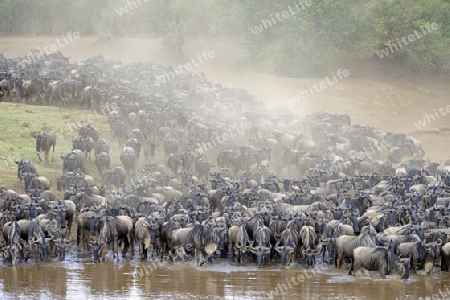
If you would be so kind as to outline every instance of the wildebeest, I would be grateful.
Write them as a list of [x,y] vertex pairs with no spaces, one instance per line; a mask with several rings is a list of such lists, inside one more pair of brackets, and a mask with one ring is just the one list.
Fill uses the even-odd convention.
[[34,175],[29,184],[28,189],[35,190],[37,189],[42,190],[49,190],[50,188],[50,181],[46,178],[44,176],[40,176],[36,177],[35,178]]
[[441,248],[441,270],[444,271],[450,271],[450,242],[446,242]]
[[141,142],[135,138],[131,138],[133,139],[129,139],[126,143],[127,148],[128,147],[132,147],[135,151],[136,155],[136,159],[139,159],[140,154],[141,150]]
[[358,236],[353,236],[343,235],[337,238],[335,242],[337,254],[336,263],[336,267],[340,268],[339,267],[346,257],[353,258],[353,250],[356,248],[361,246],[376,247],[373,236],[369,234],[364,233]]
[[97,130],[89,124],[88,124],[85,126],[80,128],[79,131],[79,135],[83,137],[88,137],[92,138],[96,143],[99,139],[99,135]]
[[386,248],[382,247],[370,247],[362,246],[354,249],[353,252],[353,258],[350,271],[351,275],[355,276],[356,271],[361,267],[363,267],[369,271],[379,271],[382,278],[385,279],[386,274],[401,276],[401,279],[409,279],[409,273],[410,263],[409,258],[400,259],[394,254]]
[[90,196],[84,192],[79,192],[74,195],[71,195],[69,200],[72,200],[75,205],[78,212],[83,208],[92,206],[99,207],[108,205],[107,198],[103,197],[104,196],[94,195]]
[[[37,220],[35,219],[30,221],[28,220],[21,220],[17,221],[20,229],[20,235],[22,239],[28,242],[29,252],[33,254],[36,261],[39,261],[40,259],[47,260],[49,251],[49,246],[48,241],[49,243],[50,238],[46,238],[44,233]],[[24,259],[26,261],[28,257]]]
[[137,157],[135,149],[131,147],[124,147],[121,154],[120,155],[120,159],[126,171],[128,177],[130,176],[130,172],[133,176],[135,174],[136,162]]
[[17,176],[20,180],[20,181],[24,180],[24,188],[26,192],[28,189],[29,184],[34,177],[38,175],[35,167],[30,160],[19,159],[15,159],[15,161],[18,166]]
[[85,159],[88,158],[90,161],[90,157],[91,151],[94,147],[94,143],[95,143],[94,139],[92,137],[80,135],[72,139],[73,149],[73,150],[77,149],[83,151]]
[[300,231],[299,233],[300,243],[301,241],[302,254],[306,259],[308,268],[309,267],[314,267],[315,263],[315,255],[316,255],[318,251],[317,246],[319,242],[319,239],[315,231],[314,227],[310,226],[303,226]]
[[136,221],[134,234],[137,241],[139,245],[139,256],[141,260],[147,259],[147,254],[148,250],[155,252],[158,250],[151,246],[155,245],[156,239],[159,238],[160,230],[159,222],[157,220],[150,217],[141,217]]
[[134,243],[133,220],[127,216],[120,216],[114,217],[110,216],[106,216],[105,221],[101,230],[97,241],[92,242],[94,247],[93,250],[94,262],[104,262],[105,260],[107,245],[113,250],[113,259],[118,258],[118,243],[121,239],[123,248],[122,253],[122,258],[125,258],[126,252],[130,250],[130,258],[133,258]]
[[113,185],[117,187],[122,186],[125,182],[126,178],[126,174],[125,170],[121,167],[115,167],[105,172],[105,184],[108,186]]
[[97,154],[103,152],[109,153],[110,149],[110,143],[105,139],[100,139],[95,143],[94,150],[95,148],[94,154]]
[[28,102],[28,99],[31,98],[32,102],[37,102],[38,97],[39,98],[44,99],[43,93],[45,89],[45,85],[43,80],[39,78],[34,78],[34,79],[23,81],[22,85],[22,89],[25,97],[25,101]]
[[[299,237],[298,233],[293,226],[290,226],[284,230],[281,235],[281,242],[276,243],[275,250],[280,254],[281,258],[281,262],[282,266],[290,266],[290,264],[294,262],[295,254],[295,250],[298,245],[298,241]],[[279,246],[280,243],[283,245]]]
[[410,257],[413,273],[417,273],[417,267],[423,265],[424,269],[427,274],[430,274],[432,270],[435,263],[435,260],[439,260],[440,264],[440,256],[435,250],[438,246],[440,251],[440,242],[438,243],[434,242],[434,244],[432,243],[426,244],[422,242],[406,242],[397,246],[396,250],[396,254],[402,257]]
[[99,232],[101,228],[102,222],[99,220],[104,217],[100,212],[93,209],[88,209],[80,212],[77,217],[77,247],[81,244],[81,248],[86,248],[84,249],[91,250],[90,236],[94,237],[98,237]]
[[121,121],[117,122],[115,122],[111,123],[112,130],[113,134],[113,137],[118,139],[119,145],[123,145],[126,142],[127,138],[127,128],[125,123]]
[[36,150],[39,160],[42,161],[42,160],[39,153],[44,152],[44,156],[45,164],[46,166],[48,163],[49,152],[52,147],[53,147],[52,161],[53,163],[53,156],[55,151],[55,147],[57,139],[55,132],[51,131],[44,131],[42,134],[35,136],[36,142]]
[[3,225],[2,230],[2,234],[3,238],[6,242],[6,246],[11,246],[19,243],[20,235],[20,228],[17,222],[15,221],[11,221],[13,222],[8,222]]
[[192,249],[192,245],[187,242],[188,237],[190,232],[191,232],[194,227],[184,227],[186,228],[181,228],[177,229],[172,232],[171,237],[170,255],[173,259],[174,262],[177,256],[178,257],[183,261],[184,261],[186,254],[186,250],[191,251]]
[[73,172],[78,171],[85,172],[84,165],[84,156],[82,151],[77,149],[76,150],[72,150],[70,153],[65,156],[61,155],[61,157],[63,160],[63,172]]
[[55,252],[56,252],[59,259],[60,260],[64,260],[65,258],[66,250],[66,246],[70,246],[71,239],[69,238],[64,238],[63,234],[62,234],[61,230],[57,229],[58,230],[55,230],[50,233],[50,237],[55,248]]
[[241,226],[231,226],[228,230],[229,246],[229,250],[232,255],[232,262],[237,255],[237,262],[245,263],[247,255],[248,249],[249,237],[244,224],[239,225]]
[[4,246],[3,243],[1,244],[0,245],[3,259],[5,263],[6,264],[15,266],[17,258],[17,254],[19,254],[22,247],[20,244],[18,244],[11,246]]
[[[254,240],[249,247],[251,252],[256,255],[257,267],[262,267],[263,262],[270,253],[271,249],[270,238],[270,229],[266,226],[259,220],[257,223],[257,228],[253,234]],[[256,246],[253,246],[253,242],[255,242]]]
[[[216,230],[207,225],[197,224],[199,225],[195,225],[189,233],[187,238],[186,243],[191,245],[195,251],[196,255],[196,260],[197,266],[200,266],[207,262],[216,251],[218,248],[219,236]],[[204,259],[200,264],[200,256],[202,252],[205,255]]]
[[110,167],[110,155],[106,152],[98,152],[100,153],[95,153],[95,164],[101,177],[104,178],[104,174]]

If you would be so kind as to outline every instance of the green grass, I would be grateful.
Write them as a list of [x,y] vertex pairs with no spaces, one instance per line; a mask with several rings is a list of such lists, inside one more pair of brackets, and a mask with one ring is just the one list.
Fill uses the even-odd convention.
[[[14,157],[18,158],[31,160],[35,166],[39,175],[44,176],[49,179],[52,184],[52,191],[56,192],[56,178],[62,175],[62,163],[61,154],[66,154],[72,150],[72,137],[78,136],[78,132],[72,128],[77,125],[85,125],[87,121],[98,130],[100,138],[105,138],[111,141],[111,136],[106,116],[86,110],[81,110],[73,109],[60,111],[58,107],[40,106],[36,106],[13,103],[0,103],[0,116],[2,127],[0,131],[0,186],[14,190],[19,193],[23,192],[19,185],[19,181],[17,178],[17,166],[14,161]],[[45,130],[52,130],[58,133],[53,162],[51,162],[52,152],[50,152],[48,166],[44,166],[44,161],[40,162],[35,151],[35,140],[32,136],[36,133],[41,133]],[[91,157],[91,161],[86,161],[86,166],[88,170],[95,170],[93,151]],[[70,124],[75,125],[70,128]],[[43,154],[40,158],[44,159]]]

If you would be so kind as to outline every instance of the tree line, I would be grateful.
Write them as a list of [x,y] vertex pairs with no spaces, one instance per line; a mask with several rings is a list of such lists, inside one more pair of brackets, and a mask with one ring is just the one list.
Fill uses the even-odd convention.
[[[81,35],[162,36],[175,31],[187,36],[232,36],[244,40],[249,51],[244,59],[249,63],[255,64],[267,71],[287,76],[307,76],[322,75],[329,71],[330,64],[336,61],[378,58],[385,62],[401,61],[418,74],[441,73],[450,76],[450,0],[296,0],[260,1],[240,0],[30,0],[0,0],[0,33],[7,36],[26,35],[50,35],[59,36],[70,31],[78,31]],[[423,31],[435,23],[434,29]]]

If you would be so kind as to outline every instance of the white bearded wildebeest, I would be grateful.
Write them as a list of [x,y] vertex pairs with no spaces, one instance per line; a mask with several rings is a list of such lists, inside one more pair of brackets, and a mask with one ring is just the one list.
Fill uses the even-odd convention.
[[302,253],[306,258],[307,263],[307,267],[314,267],[315,263],[315,256],[318,252],[321,249],[316,247],[319,243],[319,238],[315,232],[315,228],[311,226],[303,226],[300,231],[299,234],[300,242],[301,240]]
[[[294,229],[294,226],[290,226],[284,230],[281,235],[281,241],[275,244],[275,250],[280,254],[282,266],[290,266],[290,264],[294,262],[295,254],[295,249],[298,245],[299,236],[298,231]],[[279,246],[280,243],[283,245]]]
[[249,237],[244,224],[239,225],[241,226],[231,226],[228,230],[229,246],[229,250],[232,255],[232,261],[234,261],[234,257],[237,256],[237,262],[245,263],[246,259],[249,240]]
[[[197,266],[201,266],[208,261],[211,257],[218,249],[219,239],[219,235],[215,228],[210,228],[212,226],[199,224],[195,225],[189,233],[186,241],[186,245],[192,245],[194,251],[195,249],[196,261]],[[204,258],[200,263],[200,257],[203,252]]]
[[52,160],[53,163],[53,156],[55,151],[55,147],[57,138],[55,132],[51,131],[44,131],[42,134],[35,136],[36,142],[36,150],[39,160],[42,161],[42,160],[39,153],[44,152],[44,156],[45,164],[46,166],[48,163],[49,152],[52,147],[53,147],[53,151]]
[[355,276],[356,272],[361,266],[369,271],[379,271],[382,278],[385,279],[387,274],[392,275],[399,275],[403,279],[409,279],[410,258],[400,259],[388,249],[383,247],[368,247],[362,246],[354,249],[353,252],[353,258],[349,274]]
[[[267,261],[267,257],[270,253],[272,247],[270,243],[270,239],[271,233],[269,228],[263,224],[264,223],[259,219],[255,225],[256,229],[253,234],[254,239],[251,243],[250,248],[249,246],[251,252],[256,255],[257,267],[262,267],[263,261]],[[256,247],[252,246],[255,241]]]

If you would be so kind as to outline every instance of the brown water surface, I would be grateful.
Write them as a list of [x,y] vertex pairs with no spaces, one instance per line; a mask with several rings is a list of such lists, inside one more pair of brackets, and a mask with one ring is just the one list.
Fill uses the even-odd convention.
[[[420,274],[412,275],[409,280],[401,280],[393,278],[379,279],[376,273],[365,274],[361,272],[355,277],[347,275],[347,269],[338,270],[331,266],[321,270],[318,263],[315,271],[309,270],[297,264],[289,269],[283,269],[276,262],[258,269],[252,262],[247,262],[245,266],[234,264],[228,261],[215,261],[211,264],[198,268],[192,262],[181,263],[147,262],[141,263],[136,259],[112,262],[111,258],[106,263],[94,264],[91,258],[83,257],[70,256],[63,262],[18,263],[15,267],[9,266],[0,266],[0,295],[2,299],[154,299],[272,299],[336,299],[422,299],[438,294],[441,287],[443,293],[450,284],[450,275],[446,273],[431,275]],[[450,294],[442,299],[450,299]]]

